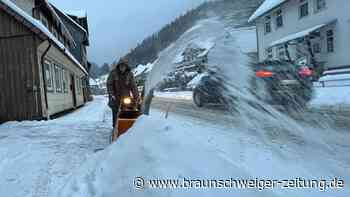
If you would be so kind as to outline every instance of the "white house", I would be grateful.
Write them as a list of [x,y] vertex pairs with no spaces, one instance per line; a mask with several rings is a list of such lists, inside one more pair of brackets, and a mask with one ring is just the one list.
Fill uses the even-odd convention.
[[266,0],[255,12],[250,18],[248,22],[255,22],[257,27],[257,37],[259,61],[270,59],[288,59],[310,63],[314,60],[326,69],[350,67],[350,0]]

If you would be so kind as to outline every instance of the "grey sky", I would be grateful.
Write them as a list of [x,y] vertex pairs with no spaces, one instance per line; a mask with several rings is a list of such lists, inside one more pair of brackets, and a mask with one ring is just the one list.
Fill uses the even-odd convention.
[[101,64],[105,62],[110,63],[121,56],[125,54],[138,43],[142,41],[146,36],[150,35],[158,30],[164,25],[173,20],[178,16],[187,10],[195,7],[206,0],[129,0],[125,1],[121,0],[102,0],[98,1],[86,0],[49,0],[56,6],[64,10],[71,10],[82,9],[87,10],[90,30],[90,46],[88,50],[89,61],[95,62]]

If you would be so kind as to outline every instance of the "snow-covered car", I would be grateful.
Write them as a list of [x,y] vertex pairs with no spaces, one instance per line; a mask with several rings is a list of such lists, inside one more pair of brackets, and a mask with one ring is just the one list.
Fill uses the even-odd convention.
[[[300,107],[304,107],[311,100],[313,92],[312,74],[312,70],[307,66],[303,65],[299,65],[288,61],[276,60],[271,60],[260,63],[258,63],[256,69],[256,82],[258,86],[264,84],[265,89],[270,97],[269,99],[265,98],[260,98],[274,104],[285,106]],[[257,96],[261,97],[258,92]]]

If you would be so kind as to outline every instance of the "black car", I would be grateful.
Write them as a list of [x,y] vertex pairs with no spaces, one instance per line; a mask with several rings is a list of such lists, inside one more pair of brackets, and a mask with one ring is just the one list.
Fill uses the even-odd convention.
[[[313,72],[308,66],[295,64],[295,63],[288,61],[272,60],[274,61],[267,61],[257,64],[255,73],[257,86],[264,84],[264,88],[267,92],[271,99],[263,98],[260,98],[268,101],[272,104],[283,105],[283,106],[304,107],[311,100],[313,92],[313,87],[312,78]],[[258,89],[256,93],[258,97],[265,97],[260,94]]]
[[228,102],[228,98],[225,98],[223,93],[228,91],[222,82],[224,81],[223,76],[219,74],[218,70],[208,70],[206,73],[202,74],[201,78],[193,90],[193,100],[196,106],[201,107],[208,104],[224,104]]

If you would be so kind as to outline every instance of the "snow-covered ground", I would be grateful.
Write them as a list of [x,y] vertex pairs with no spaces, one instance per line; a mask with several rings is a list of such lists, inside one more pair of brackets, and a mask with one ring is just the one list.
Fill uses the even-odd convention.
[[64,117],[55,120],[47,121],[41,121],[11,122],[0,125],[0,196],[9,197],[55,197],[64,186],[74,171],[78,169],[97,150],[105,148],[109,143],[109,138],[111,130],[110,113],[106,107],[106,98],[102,97],[96,97],[93,102]]
[[[224,189],[192,188],[182,188],[152,189],[146,181],[156,179],[192,180],[199,179],[265,179],[280,180],[301,178],[306,179],[323,179],[330,180],[337,177],[346,183],[350,181],[350,158],[348,154],[350,134],[336,131],[322,131],[306,126],[304,128],[305,133],[290,133],[286,131],[280,132],[273,129],[272,125],[265,125],[265,130],[248,129],[237,125],[215,125],[202,121],[197,121],[171,114],[166,120],[164,113],[153,110],[150,117],[141,117],[130,131],[107,149],[96,154],[77,172],[64,189],[62,196],[80,197],[99,196],[111,197],[116,196],[232,196],[290,196],[347,197],[350,193],[349,185],[341,189],[328,189],[324,192],[320,192],[320,188],[299,189],[293,188],[277,188],[265,190],[228,188]],[[142,177],[146,184],[143,190],[137,190],[135,184],[136,177]]]

